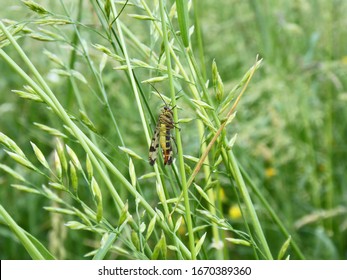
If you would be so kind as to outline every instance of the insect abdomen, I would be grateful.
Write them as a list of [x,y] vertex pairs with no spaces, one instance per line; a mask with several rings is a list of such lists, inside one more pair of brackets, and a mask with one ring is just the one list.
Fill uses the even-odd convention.
[[172,149],[171,140],[170,127],[169,129],[166,125],[162,124],[161,126],[160,133],[160,144],[162,149],[164,161],[164,165],[168,164],[168,165],[172,164]]

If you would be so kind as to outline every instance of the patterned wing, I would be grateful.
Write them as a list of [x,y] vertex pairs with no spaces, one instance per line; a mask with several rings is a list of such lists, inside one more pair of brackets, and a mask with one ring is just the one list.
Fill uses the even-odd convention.
[[155,136],[153,136],[149,150],[149,163],[153,166],[157,158],[159,145],[160,135],[160,127],[158,124],[155,130],[154,135]]

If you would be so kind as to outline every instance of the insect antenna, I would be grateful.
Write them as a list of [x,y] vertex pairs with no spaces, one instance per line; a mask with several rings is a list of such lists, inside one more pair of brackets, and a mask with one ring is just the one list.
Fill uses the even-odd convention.
[[[165,101],[160,92],[155,88],[153,84],[149,83],[153,89],[157,92],[164,103],[166,107],[170,107],[169,106]],[[176,122],[174,125],[175,129],[176,128],[180,130],[181,130],[180,128],[176,126]],[[176,105],[171,108],[170,109],[172,110],[176,107],[178,106]],[[183,90],[182,88],[179,92]],[[176,146],[177,148],[177,145]]]
[[169,107],[169,106],[164,99],[159,91],[155,88],[153,84],[149,83],[154,90],[158,93],[163,102],[164,102],[165,106]]

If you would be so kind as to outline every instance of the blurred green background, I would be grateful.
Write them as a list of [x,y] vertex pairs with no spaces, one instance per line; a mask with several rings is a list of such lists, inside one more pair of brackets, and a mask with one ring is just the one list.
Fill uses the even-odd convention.
[[[207,77],[211,80],[211,64],[215,58],[226,92],[230,91],[254,62],[258,53],[264,60],[242,100],[232,127],[232,133],[237,133],[238,137],[233,149],[239,161],[296,240],[307,259],[347,259],[347,143],[347,74],[347,1],[303,0],[288,1],[280,0],[249,1],[226,0],[214,1],[200,0],[198,12],[201,26]],[[22,193],[9,187],[15,180],[0,169],[0,202],[20,225],[57,253],[60,249],[62,258],[80,258],[94,242],[87,233],[68,231],[57,221],[61,228],[51,229],[51,216],[41,208],[48,203],[42,198]],[[53,118],[48,110],[42,110],[42,106],[19,98],[10,90],[22,88],[23,81],[4,61],[0,59],[0,131],[12,138],[25,152],[32,153],[29,140],[40,144],[43,151],[49,154],[52,139],[38,131],[33,122],[42,123],[58,128],[62,128],[58,120]],[[135,137],[142,132],[140,121],[135,114],[129,114],[134,106],[134,99],[129,93],[122,74],[116,75],[111,66],[106,66],[103,77],[106,90],[110,92],[110,104],[119,108],[115,113],[120,127],[128,132],[125,140],[128,146],[135,147],[135,151],[145,158],[148,150],[144,137]],[[76,113],[78,109],[68,93],[70,85],[50,71],[54,66],[42,52],[46,48],[67,60],[69,51],[56,44],[25,38],[18,41],[40,72],[44,74],[60,100],[67,110]],[[89,92],[95,82],[91,81],[89,85],[84,87],[86,94],[83,98],[88,114],[97,125],[102,135],[110,144],[116,133],[108,128],[109,121],[101,104],[95,106],[97,98]],[[5,225],[0,224],[0,259],[25,259],[30,258]],[[33,17],[32,13],[19,1],[1,1],[0,18],[12,19],[20,22]],[[266,211],[260,207],[257,211],[269,243],[274,252],[278,251],[283,242]],[[82,21],[91,26],[98,23],[89,1],[84,1]],[[145,42],[149,32],[141,34],[141,25],[126,17],[127,7],[122,16],[132,30],[138,28],[139,38]],[[63,12],[59,1],[36,1],[58,13]],[[85,29],[86,43],[98,43],[96,34]],[[1,150],[0,162],[15,168],[12,160]],[[76,13],[78,1],[63,1],[72,13]],[[114,158],[123,157],[109,145],[105,145],[105,153],[111,153]],[[189,137],[195,133],[186,130],[183,139],[190,148]],[[225,212],[233,219],[233,211],[224,200]],[[193,50],[197,58],[196,37],[192,36]],[[44,183],[39,177],[31,178],[38,186]],[[88,80],[90,73],[83,71],[83,65],[77,65]],[[4,50],[15,57],[15,52],[8,46]],[[234,258],[250,258],[249,254],[241,254]],[[150,168],[144,162],[141,168],[145,170]],[[62,27],[69,37],[69,27]],[[64,248],[60,247],[59,240],[64,240]],[[112,143],[116,148],[121,143]],[[28,172],[22,167],[21,173]],[[184,112],[186,118],[190,112]]]

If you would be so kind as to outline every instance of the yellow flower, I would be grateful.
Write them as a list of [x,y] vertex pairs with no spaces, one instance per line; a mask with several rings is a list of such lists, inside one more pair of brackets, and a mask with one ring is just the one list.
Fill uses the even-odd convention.
[[229,217],[234,220],[237,219],[241,218],[242,214],[240,209],[238,205],[234,205],[229,208]]
[[276,173],[277,173],[275,168],[271,167],[269,167],[265,169],[265,176],[268,178],[270,178],[276,175]]

